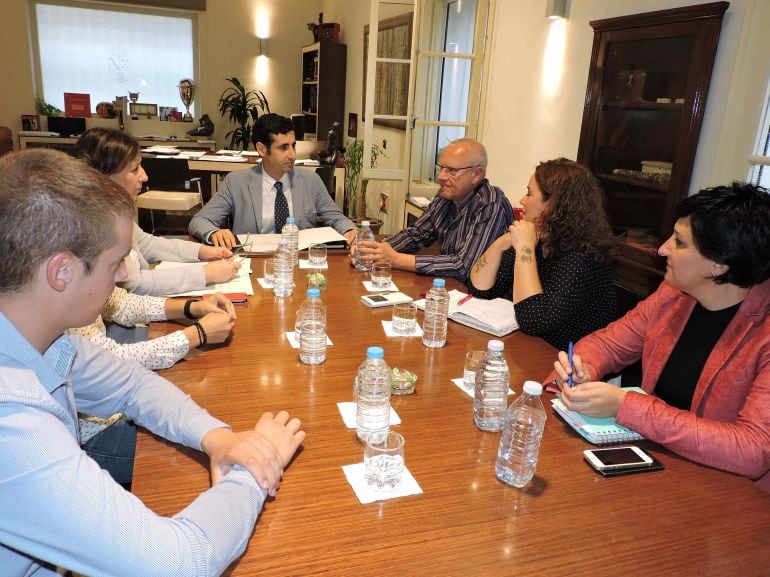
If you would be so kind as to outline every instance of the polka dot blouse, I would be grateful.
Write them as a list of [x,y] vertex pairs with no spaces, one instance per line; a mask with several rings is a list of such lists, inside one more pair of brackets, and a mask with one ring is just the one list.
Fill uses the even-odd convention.
[[[539,244],[536,249],[536,260],[538,273],[543,293],[529,297],[514,305],[515,314],[521,329],[524,333],[542,338],[559,350],[566,350],[570,340],[576,342],[584,336],[604,327],[616,318],[617,303],[610,264],[595,261],[574,251],[570,251],[545,258]],[[470,292],[476,297],[490,299],[501,297],[512,301],[515,251],[509,248],[502,255],[494,286],[487,290],[476,289],[469,280]]]

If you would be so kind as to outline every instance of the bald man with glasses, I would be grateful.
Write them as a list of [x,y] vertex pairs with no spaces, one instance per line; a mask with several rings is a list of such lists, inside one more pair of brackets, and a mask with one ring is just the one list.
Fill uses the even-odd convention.
[[[441,277],[454,277],[465,283],[473,264],[495,239],[505,233],[514,219],[512,206],[501,189],[490,184],[486,178],[487,153],[482,144],[472,139],[463,138],[453,141],[444,149],[436,166],[436,179],[441,189],[421,217],[411,226],[379,242],[362,242],[358,249],[363,260],[375,262],[390,259],[394,268],[416,272],[420,274]],[[414,255],[421,248],[430,246],[439,242],[440,255]]]

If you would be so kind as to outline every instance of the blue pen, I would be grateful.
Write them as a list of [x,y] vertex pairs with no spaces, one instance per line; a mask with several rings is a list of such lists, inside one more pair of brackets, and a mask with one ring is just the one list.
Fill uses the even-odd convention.
[[568,345],[568,360],[571,368],[571,372],[568,376],[568,385],[571,389],[573,386],[573,374],[574,370],[573,359],[573,343],[571,340]]

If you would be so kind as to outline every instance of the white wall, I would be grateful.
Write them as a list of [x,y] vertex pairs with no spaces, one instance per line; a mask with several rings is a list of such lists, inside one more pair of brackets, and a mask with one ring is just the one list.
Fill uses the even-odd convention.
[[[504,189],[511,200],[517,205],[536,163],[559,156],[576,158],[593,35],[588,21],[694,4],[692,0],[570,0],[568,20],[559,22],[545,19],[545,0],[497,0],[497,14],[491,31],[493,44],[482,139],[489,151],[489,179]],[[731,0],[723,25],[691,186],[691,193],[704,187],[746,177],[748,169],[746,159],[752,148],[770,67],[770,4],[764,0]],[[546,54],[550,54],[550,62],[545,62]]]

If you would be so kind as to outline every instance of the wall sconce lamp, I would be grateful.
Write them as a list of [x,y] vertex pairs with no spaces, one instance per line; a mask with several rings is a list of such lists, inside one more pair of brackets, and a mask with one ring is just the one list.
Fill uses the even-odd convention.
[[257,57],[262,55],[267,56],[268,44],[268,39],[266,38],[257,37],[257,47],[256,45]]
[[554,19],[567,18],[567,0],[546,0],[546,17],[549,19]]

